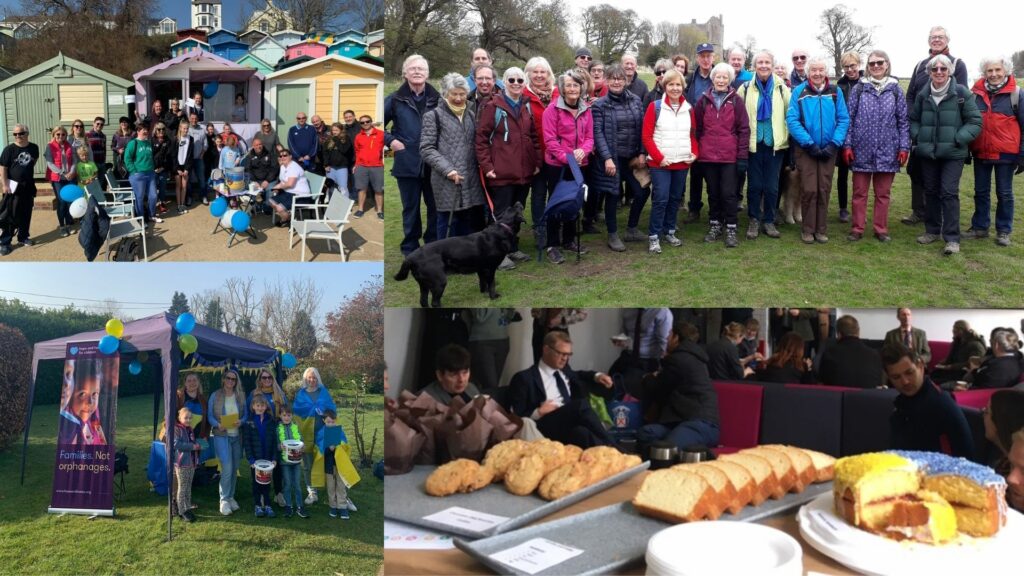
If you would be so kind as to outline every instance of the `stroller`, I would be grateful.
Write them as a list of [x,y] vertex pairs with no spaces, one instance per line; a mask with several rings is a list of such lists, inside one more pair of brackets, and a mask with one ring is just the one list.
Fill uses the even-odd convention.
[[566,168],[571,169],[573,180],[560,180],[557,184],[548,201],[541,219],[535,230],[538,250],[538,262],[542,261],[547,239],[547,226],[550,221],[556,226],[564,222],[575,221],[576,231],[576,260],[578,264],[581,260],[580,243],[582,228],[581,211],[586,201],[588,189],[579,166],[571,154],[568,158],[568,166],[562,169],[563,176]]

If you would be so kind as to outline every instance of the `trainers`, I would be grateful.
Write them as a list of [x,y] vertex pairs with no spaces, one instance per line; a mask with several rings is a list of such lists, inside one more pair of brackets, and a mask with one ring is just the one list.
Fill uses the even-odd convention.
[[635,228],[628,228],[623,239],[627,242],[637,242],[645,240],[647,236],[638,229],[634,227]]
[[584,255],[588,253],[588,249],[580,244],[578,244],[578,241],[574,241],[563,245],[563,249],[569,252],[574,252],[574,253],[578,251],[580,255]]
[[733,248],[738,247],[737,229],[736,226],[731,225],[727,227],[725,235],[725,246],[728,248]]
[[232,508],[227,500],[221,500],[219,508],[221,514],[228,517],[232,512]]
[[923,222],[923,218],[916,213],[912,213],[912,214],[908,216],[901,219],[901,222],[906,225],[915,225]]
[[210,203],[208,198],[204,196],[202,199],[202,203],[205,205],[209,205],[209,203]]
[[305,509],[301,507],[298,507],[295,513],[301,518],[309,518],[309,516]]
[[241,508],[240,507],[237,502],[234,498],[230,498],[227,500],[230,506],[232,511],[237,511]]
[[358,511],[357,507],[356,506],[350,498],[347,498],[346,501],[347,510],[354,512]]
[[747,240],[753,240],[757,238],[759,234],[760,225],[758,219],[751,218],[749,221],[746,236]]
[[268,505],[264,507],[265,516],[268,518],[272,518],[276,517],[276,515],[270,505]]
[[949,255],[956,254],[960,252],[960,247],[959,242],[946,242],[944,249],[944,254]]
[[498,267],[498,270],[512,270],[516,268],[516,264],[511,260],[509,256],[506,255],[502,262]]
[[69,228],[65,226],[61,228],[61,232],[60,234],[61,238],[70,236],[70,232]]
[[670,231],[662,237],[665,242],[674,247],[678,247],[683,244],[682,240],[675,235],[675,231]]
[[514,262],[525,262],[531,260],[530,256],[524,252],[520,250],[516,250],[507,256]]
[[338,517],[338,513],[336,508],[331,507],[329,510],[329,517],[334,518]]
[[290,506],[285,505],[287,506],[284,506],[284,516],[287,518],[291,518],[294,514],[293,508]]
[[35,245],[35,241],[30,238],[27,238],[23,240],[19,240],[19,244],[23,246],[28,246],[30,247]]
[[999,246],[1006,247],[1011,245],[1010,237],[1010,233],[1006,232],[997,232],[995,243]]
[[364,216],[365,212],[362,210],[358,210],[353,213],[353,217],[356,218],[361,218]]
[[718,222],[712,221],[710,224],[709,231],[704,238],[704,241],[709,243],[714,242],[722,238],[722,228]]
[[265,516],[265,514],[264,510],[262,506],[257,505],[256,507],[255,505],[255,517],[257,518],[261,518]]
[[565,262],[565,259],[560,250],[556,247],[548,247],[547,250],[547,256],[549,261],[554,264],[561,264]]
[[847,209],[840,209],[839,214],[839,221],[842,223],[848,223],[850,220],[850,215]]
[[338,513],[339,517],[343,520],[349,520],[350,518],[349,510],[346,508],[340,508],[339,510],[338,508]]
[[963,237],[969,239],[984,239],[989,237],[989,233],[988,229],[981,229],[969,228],[966,232],[962,234]]
[[814,235],[810,233],[803,232],[801,235],[801,241],[806,244],[813,244],[815,240]]
[[157,223],[164,223],[164,221],[161,217],[157,216],[154,216],[152,220]]
[[700,218],[700,211],[698,210],[696,211],[692,211],[688,212],[686,217],[683,223],[690,224],[699,222]]
[[612,251],[621,252],[625,251],[626,249],[625,245],[619,237],[617,233],[610,233],[608,236],[608,240],[607,242],[608,246]]
[[377,216],[379,220],[383,221],[385,219],[384,214],[382,211],[381,212],[377,212]]
[[649,254],[661,254],[662,250],[660,244],[658,236],[649,236]]
[[286,502],[282,493],[278,493],[275,498],[274,500],[279,506],[284,507],[286,506]]
[[876,239],[880,242],[885,243],[891,242],[891,238],[888,234],[882,233],[883,234],[876,233],[875,235]]
[[846,238],[847,241],[854,242],[861,240],[863,236],[863,234],[858,232],[851,232]]
[[0,256],[5,256],[10,254],[12,249],[9,245],[3,245],[1,246],[0,247]]
[[827,243],[829,239],[827,235],[826,234],[822,234],[816,233],[814,236],[815,241],[822,244]]
[[940,239],[939,235],[930,233],[925,233],[917,237],[916,241],[920,244],[924,245],[934,243]]
[[763,230],[765,235],[771,238],[780,238],[781,235],[773,223],[765,223],[763,226]]

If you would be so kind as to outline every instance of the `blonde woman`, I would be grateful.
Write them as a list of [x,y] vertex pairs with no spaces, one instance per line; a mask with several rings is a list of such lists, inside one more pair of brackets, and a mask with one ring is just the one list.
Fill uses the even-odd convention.
[[[245,397],[242,391],[239,373],[233,369],[226,369],[223,374],[221,387],[212,394],[209,400],[208,417],[213,433],[214,451],[221,464],[221,473],[219,485],[220,513],[226,516],[240,508],[234,498],[237,479],[237,474],[242,455],[240,432],[240,425],[247,421],[247,414]],[[230,424],[221,424],[225,417],[229,417],[234,421]]]
[[185,206],[190,172],[194,162],[194,151],[195,143],[190,133],[189,125],[185,122],[178,124],[177,134],[174,140],[171,163],[173,167],[172,175],[174,179],[177,205],[177,212],[181,214],[189,212]]
[[[323,384],[318,369],[309,366],[303,373],[303,386],[296,393],[292,408],[295,417],[307,420],[312,418],[314,422],[308,444],[310,444],[315,435],[323,426],[323,414],[325,410],[338,410],[328,390]],[[317,491],[309,482],[314,455],[314,451],[308,447],[303,457],[303,469],[306,474],[308,495],[305,504],[314,504],[318,499]],[[305,427],[300,422],[300,428]]]

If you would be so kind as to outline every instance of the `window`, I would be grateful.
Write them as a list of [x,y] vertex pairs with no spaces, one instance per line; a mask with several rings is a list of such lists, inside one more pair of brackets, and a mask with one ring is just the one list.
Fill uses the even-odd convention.
[[172,28],[172,24],[166,22],[162,24],[162,33],[165,34],[169,34],[175,32]]
[[199,20],[199,22],[200,26],[208,26],[208,17],[205,15],[200,15]]
[[259,24],[259,31],[264,33],[268,33],[269,31],[269,25],[267,21],[266,20],[262,20]]

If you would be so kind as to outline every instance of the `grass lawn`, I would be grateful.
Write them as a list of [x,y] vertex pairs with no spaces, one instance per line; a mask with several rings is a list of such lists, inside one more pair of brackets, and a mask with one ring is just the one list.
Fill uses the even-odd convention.
[[[24,487],[18,484],[21,441],[0,454],[0,465],[7,473],[0,489],[0,573],[21,574],[166,574],[181,573],[230,574],[377,574],[382,566],[382,524],[383,484],[368,470],[359,470],[363,480],[348,492],[359,509],[348,522],[329,518],[323,489],[321,501],[310,508],[311,518],[256,519],[253,515],[249,472],[238,481],[237,498],[243,509],[226,518],[217,513],[217,486],[197,487],[192,493],[199,522],[189,525],[175,519],[173,542],[166,542],[167,499],[150,492],[146,472],[152,429],[152,396],[136,396],[118,400],[117,447],[127,447],[130,460],[130,473],[126,477],[128,495],[116,498],[116,517],[90,520],[83,516],[46,514],[51,494],[56,444],[57,408],[53,405],[36,406],[33,417]],[[383,427],[383,414],[379,411],[367,415],[367,431]],[[350,434],[352,429],[350,409],[343,409],[339,419]],[[377,458],[381,455],[379,440]]]
[[[838,223],[837,193],[833,190],[829,210],[829,244],[805,245],[800,242],[798,225],[781,225],[782,239],[773,240],[763,236],[754,241],[745,241],[746,213],[739,214],[740,247],[727,250],[721,242],[709,246],[702,241],[707,225],[707,193],[702,223],[682,227],[683,247],[664,246],[661,256],[649,256],[646,244],[629,243],[624,254],[608,250],[601,216],[601,234],[583,236],[583,244],[591,251],[576,265],[574,254],[561,266],[533,261],[518,265],[516,270],[498,273],[498,290],[502,296],[494,302],[479,292],[476,276],[451,276],[442,303],[447,306],[692,306],[699,307],[840,305],[850,307],[889,307],[899,305],[926,307],[1006,307],[1023,303],[1018,282],[1024,272],[1024,239],[1019,232],[1024,224],[1021,209],[1016,212],[1012,247],[998,248],[992,240],[963,240],[961,255],[943,257],[941,242],[924,247],[914,242],[924,226],[905,226],[898,219],[910,213],[910,184],[906,174],[898,174],[894,184],[889,219],[892,242],[884,245],[873,239],[870,230],[871,207],[866,238],[856,244],[845,241],[850,225]],[[419,306],[419,287],[413,279],[396,283],[393,278],[403,260],[399,248],[402,235],[400,199],[387,159],[385,245],[386,298],[389,307]],[[961,182],[961,231],[968,229],[973,211],[973,167],[966,166]],[[527,225],[520,234],[520,248],[536,258],[537,252],[532,230]],[[624,233],[628,210],[620,207],[617,215],[620,234]],[[641,216],[641,230],[646,231],[650,201]],[[532,221],[527,205],[527,222]]]

